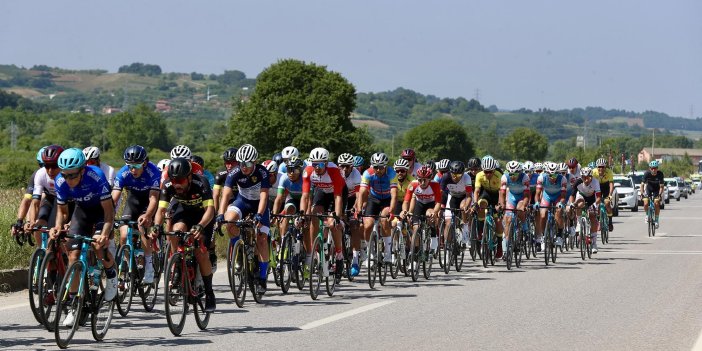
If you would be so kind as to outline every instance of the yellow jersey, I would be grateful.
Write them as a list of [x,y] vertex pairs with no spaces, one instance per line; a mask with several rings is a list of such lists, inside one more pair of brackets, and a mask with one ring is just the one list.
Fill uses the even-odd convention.
[[595,168],[593,171],[593,177],[599,181],[600,185],[601,185],[605,183],[613,182],[613,173],[610,168],[605,168],[604,173],[603,171],[601,175],[599,168]]
[[495,171],[490,179],[488,179],[484,172],[480,171],[476,176],[474,188],[484,190],[490,193],[496,193],[500,190],[501,184],[501,179],[502,175],[499,171]]

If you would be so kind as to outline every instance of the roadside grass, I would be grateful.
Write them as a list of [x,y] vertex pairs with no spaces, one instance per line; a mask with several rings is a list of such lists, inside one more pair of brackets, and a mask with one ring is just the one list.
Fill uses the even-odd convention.
[[26,244],[20,248],[13,239],[10,232],[10,227],[16,220],[17,211],[23,191],[19,189],[0,189],[0,270],[5,269],[22,268],[28,266],[30,257],[35,248]]

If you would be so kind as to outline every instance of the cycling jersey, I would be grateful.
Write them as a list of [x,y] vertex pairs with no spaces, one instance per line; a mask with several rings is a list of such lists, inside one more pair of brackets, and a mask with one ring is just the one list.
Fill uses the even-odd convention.
[[56,196],[55,183],[55,179],[51,179],[47,173],[45,168],[40,168],[35,174],[34,179],[34,183],[32,197],[34,199],[40,199],[43,192],[47,194],[47,195]]
[[509,201],[519,201],[526,195],[530,193],[530,184],[529,177],[524,173],[520,173],[516,180],[514,180],[506,174],[501,177],[501,187],[500,189],[507,192],[509,196]]
[[227,177],[230,172],[224,167],[218,168],[215,174],[215,179],[213,185],[213,189],[221,189],[224,185]]
[[386,199],[391,197],[391,188],[397,188],[397,176],[395,170],[389,167],[386,167],[386,173],[382,176],[378,176],[373,168],[370,168],[364,171],[361,181],[361,187],[366,188],[370,188],[370,195],[378,199]]
[[111,199],[110,186],[103,172],[98,167],[92,166],[86,166],[82,172],[83,172],[80,182],[76,187],[70,188],[61,174],[56,176],[56,189],[57,203],[64,206],[70,200],[75,201],[76,205],[82,207],[101,207],[100,202],[104,200]]
[[609,168],[605,168],[603,173],[601,174],[600,175],[600,170],[601,169],[597,168],[593,170],[592,174],[593,178],[597,179],[600,185],[608,184],[609,182],[613,182],[613,173]]
[[278,195],[284,195],[286,201],[294,199],[299,200],[302,194],[302,187],[303,183],[301,175],[297,181],[293,182],[289,177],[287,173],[283,173],[281,177],[278,188],[276,189]]
[[593,177],[590,184],[586,185],[582,179],[578,179],[574,184],[575,189],[577,190],[578,194],[585,198],[588,198],[602,194],[601,193],[600,185],[598,180]]
[[410,175],[406,175],[405,180],[400,182],[398,178],[397,186],[398,192],[397,190],[398,196],[398,201],[402,201],[402,197],[403,197],[410,184],[414,179],[415,178]]
[[215,183],[215,179],[213,174],[207,170],[203,170],[203,174],[208,181],[209,184],[211,188],[213,188]]
[[540,174],[535,172],[530,175],[530,189],[533,193],[535,191],[538,180],[540,176]]
[[479,189],[486,191],[489,193],[497,193],[499,190],[501,185],[501,181],[502,173],[495,171],[490,179],[488,179],[483,170],[476,175],[475,188],[476,190]]
[[24,196],[24,198],[29,199],[31,199],[33,196],[34,184],[36,175],[40,169],[38,169],[33,172],[28,181]]
[[542,173],[537,182],[537,189],[542,189],[543,193],[543,199],[548,198],[549,202],[551,202],[557,199],[563,194],[565,194],[566,188],[566,182],[564,176],[558,175],[553,183],[550,179],[549,174],[545,173]]
[[341,173],[345,178],[346,186],[348,190],[348,198],[355,197],[360,187],[362,177],[360,172],[356,168],[352,168],[351,172],[347,177],[343,171]]
[[573,194],[574,190],[574,185],[576,181],[576,177],[573,174],[567,173],[564,177],[566,181],[566,197],[568,198]]
[[[454,197],[464,198],[468,194],[472,194],[472,184],[470,176],[466,173],[462,174],[464,175],[455,182],[450,172],[443,175],[440,181],[441,190],[446,196],[450,195]],[[446,203],[442,201],[443,205]]]
[[262,189],[270,189],[271,187],[269,179],[269,174],[265,167],[259,164],[256,164],[254,169],[250,175],[244,175],[240,168],[233,169],[231,173],[227,177],[225,184],[226,187],[234,188],[235,186],[238,190],[237,198],[242,198],[246,200],[260,200],[260,197]]
[[443,172],[438,171],[434,177],[434,179],[433,180],[439,183],[441,183],[441,181],[446,174],[442,173]]
[[214,206],[212,191],[206,179],[201,175],[197,174],[193,174],[189,187],[185,193],[179,195],[169,178],[164,184],[161,192],[159,202],[159,208],[168,208],[169,202],[172,199],[178,202],[183,209],[203,209],[210,206]]
[[[269,179],[270,187],[268,191],[269,199],[273,201],[276,197],[278,193],[278,189],[280,182],[281,178],[279,174],[276,173],[276,177],[275,182],[271,183],[270,182],[270,177],[271,175],[269,171]],[[272,206],[272,201],[270,201],[268,206]]]
[[575,171],[571,171],[571,170],[569,167],[568,174],[569,174],[576,178],[581,178],[581,167],[579,163],[578,165],[576,165]]
[[107,180],[111,187],[113,185],[115,177],[115,169],[107,164],[103,162],[101,162],[99,166],[100,169],[104,174]]
[[302,175],[303,181],[303,193],[309,193],[311,188],[313,186],[320,191],[326,194],[330,194],[332,193],[336,196],[341,196],[345,185],[345,181],[339,168],[332,162],[327,162],[323,175],[317,175],[314,168],[310,165],[305,167]]
[[424,190],[420,185],[419,180],[413,180],[410,184],[407,189],[404,197],[404,201],[410,201],[414,195],[415,201],[423,204],[436,203],[441,201],[441,192],[439,183],[434,181],[430,181],[428,186]]
[[117,173],[114,183],[113,190],[117,190],[121,191],[125,188],[128,189],[131,195],[143,197],[148,197],[148,193],[152,190],[159,191],[161,174],[156,165],[148,161],[140,177],[135,178],[130,171],[127,165],[123,166]]
[[642,179],[642,183],[646,186],[646,195],[652,194],[656,197],[660,192],[660,186],[665,184],[664,179],[664,175],[662,171],[658,170],[656,174],[657,175],[653,175],[651,171],[647,170],[644,174]]
[[415,161],[412,168],[412,174],[411,172],[412,177],[416,179],[417,177],[416,175],[418,170],[419,170],[422,166],[419,162]]

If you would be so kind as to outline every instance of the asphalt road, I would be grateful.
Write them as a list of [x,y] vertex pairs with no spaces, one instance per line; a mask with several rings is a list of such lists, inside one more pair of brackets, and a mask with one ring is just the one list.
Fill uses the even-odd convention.
[[[199,331],[190,313],[182,337],[171,336],[162,313],[145,313],[138,304],[126,319],[116,315],[105,340],[98,344],[93,341],[88,328],[79,329],[71,345],[71,349],[170,349],[177,345],[179,350],[226,348],[300,350],[317,348],[375,350],[508,350],[679,350],[702,349],[702,196],[697,194],[680,202],[672,202],[662,213],[660,230],[655,238],[648,238],[642,212],[621,211],[610,240],[591,260],[583,261],[574,253],[559,255],[557,264],[545,267],[542,260],[527,262],[522,268],[508,271],[502,263],[486,269],[470,261],[462,273],[443,274],[436,265],[431,279],[412,283],[409,278],[388,279],[388,285],[371,290],[364,281],[343,284],[332,298],[323,295],[316,301],[311,300],[306,290],[284,295],[271,287],[262,304],[256,304],[249,298],[244,308],[237,308],[228,289],[225,268],[214,275],[218,306],[206,331]],[[31,315],[25,292],[0,296],[0,349],[56,349],[53,335],[38,326]],[[163,312],[163,299],[156,308]]]

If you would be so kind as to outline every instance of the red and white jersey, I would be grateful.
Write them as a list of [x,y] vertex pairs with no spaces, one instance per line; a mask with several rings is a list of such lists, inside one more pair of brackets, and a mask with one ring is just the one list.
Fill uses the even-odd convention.
[[422,164],[415,160],[412,171],[411,176],[416,179],[417,177],[416,175],[418,170],[422,167]]
[[419,180],[413,180],[409,185],[405,194],[404,201],[410,201],[413,196],[416,198],[416,201],[421,203],[426,204],[434,202],[437,203],[441,202],[441,192],[439,183],[434,181],[430,181],[428,186],[424,190],[420,185]]
[[50,195],[56,196],[56,192],[54,180],[50,178],[46,171],[47,170],[43,167],[36,172],[34,180],[33,197],[35,199],[40,199],[43,192],[45,192]]
[[345,184],[345,180],[336,164],[332,162],[328,162],[325,171],[322,175],[317,175],[313,166],[309,165],[305,167],[302,175],[303,179],[303,183],[302,194],[309,193],[312,185],[327,194],[332,193],[335,195],[342,195]]
[[[345,178],[346,186],[348,190],[348,197],[350,198],[355,196],[358,191],[360,187],[361,181],[361,174],[356,168],[352,168],[351,173]],[[345,174],[342,170],[341,174],[343,175]]]

